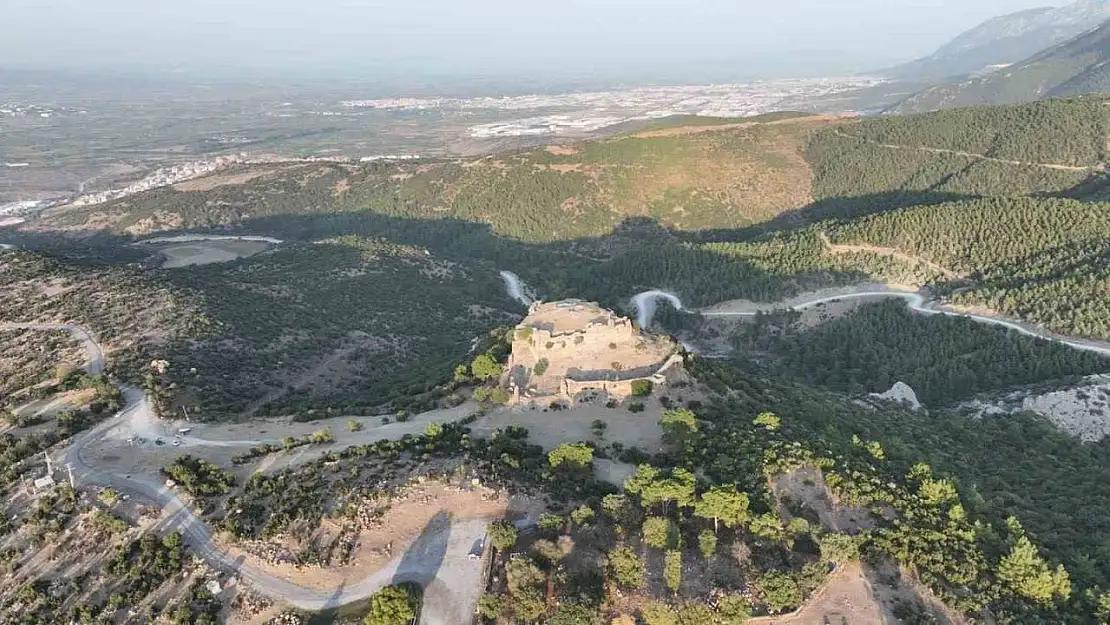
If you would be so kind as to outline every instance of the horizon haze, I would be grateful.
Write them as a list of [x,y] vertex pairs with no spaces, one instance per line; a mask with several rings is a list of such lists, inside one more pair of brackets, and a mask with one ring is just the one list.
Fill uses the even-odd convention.
[[570,0],[522,4],[499,0],[459,3],[442,0],[420,0],[408,3],[278,0],[269,2],[204,0],[156,5],[138,0],[6,0],[0,32],[0,55],[8,69],[104,73],[196,79],[265,78],[386,81],[485,78],[527,78],[532,82],[578,80],[584,77],[624,83],[683,80],[691,82],[824,75],[865,72],[925,55],[961,32],[1000,14],[1061,3],[1036,0],[921,0],[893,3],[882,0],[850,0],[833,4],[816,0],[728,3],[717,0]]

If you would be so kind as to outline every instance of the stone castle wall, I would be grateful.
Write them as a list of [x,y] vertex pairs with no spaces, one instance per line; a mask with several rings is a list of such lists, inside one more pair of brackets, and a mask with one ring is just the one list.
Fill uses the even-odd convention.
[[[642,334],[629,319],[619,316],[592,303],[571,300],[563,302],[533,304],[528,317],[516,327],[505,380],[509,389],[518,401],[542,397],[572,398],[584,391],[601,391],[617,397],[631,396],[631,384],[637,380],[649,380],[656,384],[663,384],[677,348],[669,338]],[[537,366],[543,373],[537,375]]]
[[672,375],[676,373],[682,361],[681,355],[675,353],[655,372],[649,375],[620,380],[576,380],[568,377],[563,380],[563,395],[569,398],[573,398],[584,392],[604,392],[612,397],[621,398],[631,397],[633,393],[633,383],[643,380],[649,381],[656,387],[666,384]]

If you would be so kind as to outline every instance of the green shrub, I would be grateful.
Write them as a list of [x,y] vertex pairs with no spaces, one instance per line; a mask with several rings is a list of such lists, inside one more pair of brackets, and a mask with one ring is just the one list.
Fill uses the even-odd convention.
[[533,369],[533,373],[537,376],[542,376],[547,370],[549,366],[549,361],[546,359],[540,359],[535,365]]

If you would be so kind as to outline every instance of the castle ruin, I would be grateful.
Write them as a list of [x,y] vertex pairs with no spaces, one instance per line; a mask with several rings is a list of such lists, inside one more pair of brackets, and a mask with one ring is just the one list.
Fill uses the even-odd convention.
[[668,337],[644,333],[629,319],[602,308],[596,303],[572,299],[550,303],[538,302],[531,305],[528,316],[516,327],[504,382],[512,395],[514,404],[543,398],[572,400],[584,393],[602,393],[618,399],[632,396],[634,382],[644,380],[656,385],[666,384],[669,375],[680,367],[681,359],[677,345]]

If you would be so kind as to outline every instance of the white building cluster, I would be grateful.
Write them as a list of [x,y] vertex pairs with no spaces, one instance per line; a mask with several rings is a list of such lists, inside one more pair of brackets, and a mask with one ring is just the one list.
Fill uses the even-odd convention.
[[30,104],[15,104],[7,103],[5,104],[0,104],[0,118],[6,117],[10,118],[25,117],[49,118],[62,113],[75,113],[84,114],[88,111],[71,109],[64,107],[54,107],[46,105]]
[[75,206],[85,206],[99,204],[156,188],[181,182],[236,165],[247,163],[251,161],[245,153],[218,157],[214,159],[197,161],[161,168],[146,177],[123,188],[88,194],[78,197],[71,203]]

